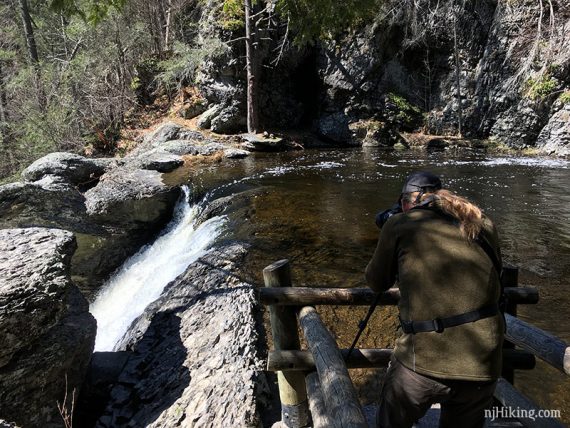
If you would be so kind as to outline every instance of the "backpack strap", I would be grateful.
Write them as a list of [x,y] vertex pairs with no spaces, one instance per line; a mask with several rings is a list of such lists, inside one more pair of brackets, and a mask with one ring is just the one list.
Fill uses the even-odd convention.
[[422,332],[430,332],[434,331],[438,333],[442,332],[447,328],[457,326],[493,316],[499,313],[499,306],[496,304],[492,304],[478,309],[461,314],[443,318],[437,318],[432,320],[420,321],[408,321],[400,319],[401,328],[405,334],[414,334]]

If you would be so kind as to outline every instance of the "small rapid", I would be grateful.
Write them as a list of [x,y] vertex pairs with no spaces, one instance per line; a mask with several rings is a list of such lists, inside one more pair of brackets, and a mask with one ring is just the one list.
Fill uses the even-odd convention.
[[128,259],[123,265],[105,284],[90,307],[90,311],[96,319],[98,327],[95,347],[95,351],[111,351],[127,330],[131,324],[144,310],[149,304],[159,298],[166,285],[183,273],[189,265],[207,252],[222,231],[226,220],[226,216],[216,216],[198,225],[197,218],[209,201],[207,198],[191,206],[189,200],[190,190],[184,186],[182,195],[176,206],[173,218],[164,231],[152,244],[144,247],[137,253]]

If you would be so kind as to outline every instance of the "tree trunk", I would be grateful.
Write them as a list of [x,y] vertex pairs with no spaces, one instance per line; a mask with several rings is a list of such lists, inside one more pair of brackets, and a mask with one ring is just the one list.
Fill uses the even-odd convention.
[[7,100],[4,82],[4,77],[2,63],[0,60],[0,132],[4,137],[4,127],[6,126],[8,119],[8,115],[6,109],[7,104]]
[[256,61],[256,46],[254,42],[255,32],[251,31],[254,24],[251,18],[251,13],[252,9],[251,0],[245,0],[245,18],[246,40],[246,59],[247,81],[247,128],[249,133],[257,133],[258,129],[258,118],[257,93],[257,85],[256,76],[257,72]]
[[35,83],[37,94],[38,105],[41,112],[45,111],[47,102],[46,97],[41,80],[41,71],[39,61],[39,57],[36,43],[32,23],[32,21],[27,0],[19,0],[19,5],[21,17],[22,19],[30,63],[34,67],[35,73]]
[[169,49],[170,40],[172,9],[172,0],[167,0],[166,19],[165,27],[165,31],[164,46],[166,51],[170,50]]
[[11,137],[8,125],[9,116],[7,109],[7,100],[4,82],[4,77],[2,64],[0,61],[0,160],[3,164],[0,170],[0,176],[7,176],[14,172],[14,159],[10,144]]
[[19,0],[20,13],[24,27],[24,29],[28,51],[29,56],[31,64],[35,66],[39,65],[39,58],[33,30],[32,23],[27,0]]
[[461,70],[457,36],[457,11],[454,5],[454,13],[453,11],[454,19],[453,27],[454,43],[454,54],[456,66],[456,93],[458,113],[458,128],[459,136],[462,136],[463,115],[462,108],[461,92],[460,81],[460,74]]

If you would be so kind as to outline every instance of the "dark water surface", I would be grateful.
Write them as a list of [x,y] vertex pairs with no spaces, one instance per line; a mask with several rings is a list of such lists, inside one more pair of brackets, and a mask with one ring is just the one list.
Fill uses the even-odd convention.
[[[519,306],[519,317],[570,342],[570,279],[570,165],[569,161],[537,158],[491,156],[478,152],[409,152],[401,153],[359,149],[293,152],[278,154],[260,154],[245,159],[208,167],[192,167],[178,171],[179,178],[190,180],[196,191],[214,189],[215,197],[235,194],[235,209],[231,214],[226,238],[245,240],[253,246],[246,266],[250,280],[262,285],[262,267],[282,258],[291,259],[294,284],[301,286],[353,287],[364,286],[363,271],[374,250],[378,232],[373,220],[377,212],[391,206],[396,200],[405,177],[412,171],[428,169],[441,176],[444,186],[476,202],[495,222],[500,234],[504,262],[520,267],[519,280],[520,286],[534,286],[539,289],[540,301],[537,305]],[[570,379],[539,362],[535,371],[516,373],[516,385],[546,409],[562,409],[565,422],[570,422]],[[366,313],[366,308],[320,307],[319,311],[334,332],[341,347],[349,346],[357,330],[357,321]],[[378,308],[359,345],[363,347],[392,347],[396,334],[396,308]],[[370,371],[356,371],[354,377],[362,396],[371,402],[378,387],[377,377]]]

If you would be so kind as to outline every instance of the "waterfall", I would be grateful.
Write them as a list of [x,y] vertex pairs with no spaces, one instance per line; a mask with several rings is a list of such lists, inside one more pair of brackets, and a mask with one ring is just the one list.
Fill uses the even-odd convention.
[[207,203],[206,199],[197,204],[189,205],[189,189],[183,186],[183,194],[176,207],[173,219],[153,244],[144,247],[137,253],[128,259],[123,265],[105,284],[90,307],[90,311],[96,319],[98,324],[95,351],[111,351],[125,333],[132,322],[143,312],[146,307],[160,296],[165,286],[185,271],[189,264],[205,254],[222,231],[226,217],[214,217],[196,226],[197,217]]

